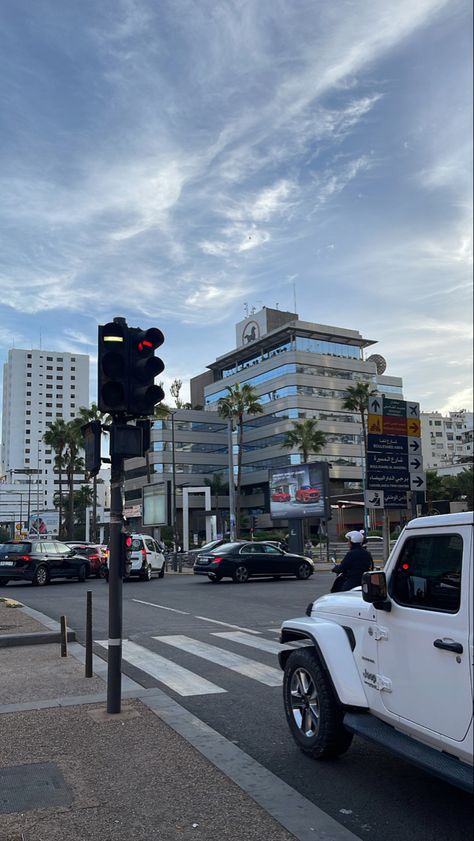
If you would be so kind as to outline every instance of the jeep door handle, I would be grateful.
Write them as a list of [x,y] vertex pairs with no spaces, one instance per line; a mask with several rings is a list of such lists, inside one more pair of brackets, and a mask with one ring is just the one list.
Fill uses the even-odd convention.
[[437,638],[433,644],[435,648],[451,651],[455,653],[462,654],[463,652],[463,647],[461,643],[453,641],[444,640]]

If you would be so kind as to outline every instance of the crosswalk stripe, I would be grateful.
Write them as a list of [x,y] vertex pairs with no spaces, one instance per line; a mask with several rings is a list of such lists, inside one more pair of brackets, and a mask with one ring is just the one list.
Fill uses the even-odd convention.
[[198,641],[184,635],[170,635],[166,636],[155,636],[154,639],[224,667],[269,686],[280,686],[282,682],[282,674],[280,670],[257,662],[242,656],[203,642]]
[[195,618],[208,622],[236,629],[251,634],[255,634],[257,635],[261,633],[258,631],[246,628],[226,622],[218,620],[213,619],[208,617],[199,616],[195,616]]
[[[123,640],[122,647],[122,657],[129,663],[145,672],[182,696],[189,696],[224,693],[226,690],[142,646],[128,640]],[[109,647],[106,640],[95,641],[104,648]]]
[[272,640],[268,640],[261,637],[257,638],[241,632],[213,632],[212,635],[267,652],[274,654],[278,654],[281,650],[288,649],[289,645],[283,645]]

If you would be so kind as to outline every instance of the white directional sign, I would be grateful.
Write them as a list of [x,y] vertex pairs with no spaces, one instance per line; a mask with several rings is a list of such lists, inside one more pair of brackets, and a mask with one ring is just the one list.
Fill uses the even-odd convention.
[[417,491],[426,491],[426,472],[410,472],[410,489]]
[[384,508],[384,491],[375,490],[377,491],[365,490],[365,504],[366,508]]
[[383,415],[383,399],[380,395],[376,395],[369,398],[368,405],[368,410],[369,414],[379,415]]

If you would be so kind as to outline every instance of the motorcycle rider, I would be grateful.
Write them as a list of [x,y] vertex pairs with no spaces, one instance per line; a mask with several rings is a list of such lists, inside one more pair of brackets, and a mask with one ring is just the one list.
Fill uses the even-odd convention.
[[361,531],[353,531],[346,533],[345,537],[348,542],[349,550],[346,554],[341,563],[336,565],[332,571],[338,575],[331,589],[331,592],[339,592],[348,590],[361,585],[362,577],[363,573],[374,568],[372,555],[363,546],[365,539],[365,533]]

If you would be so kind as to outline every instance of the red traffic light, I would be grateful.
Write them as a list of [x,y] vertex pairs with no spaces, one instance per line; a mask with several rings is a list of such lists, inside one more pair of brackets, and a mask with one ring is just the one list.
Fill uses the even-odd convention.
[[161,330],[157,328],[151,328],[145,331],[139,331],[136,337],[137,345],[139,351],[149,353],[162,345],[164,341],[164,336]]
[[131,549],[133,541],[131,534],[126,534],[124,537],[124,544],[127,549]]

